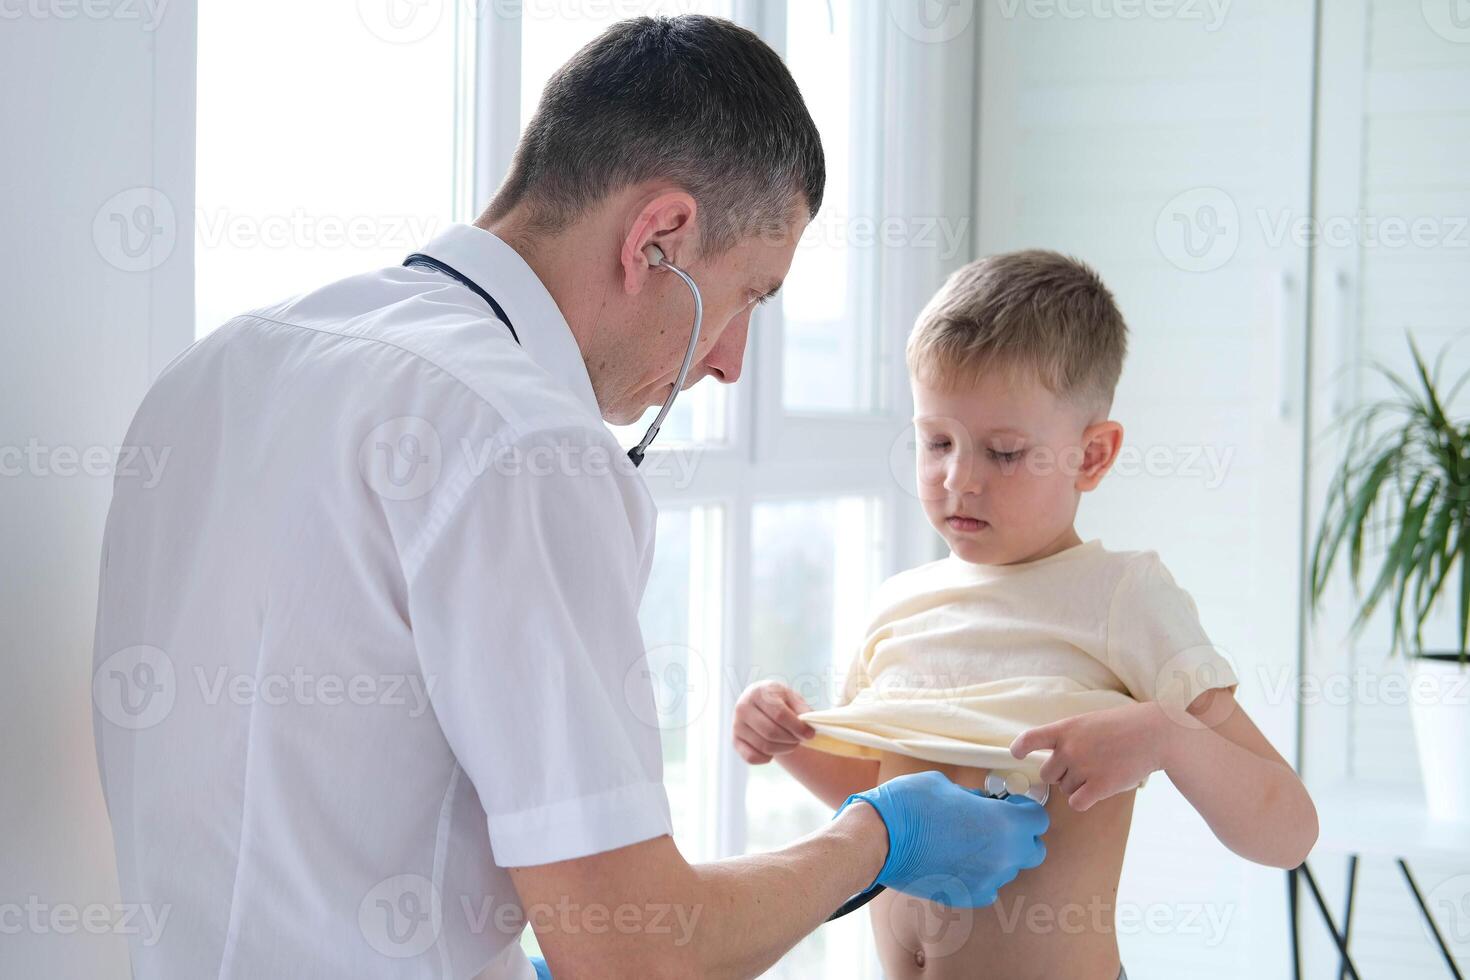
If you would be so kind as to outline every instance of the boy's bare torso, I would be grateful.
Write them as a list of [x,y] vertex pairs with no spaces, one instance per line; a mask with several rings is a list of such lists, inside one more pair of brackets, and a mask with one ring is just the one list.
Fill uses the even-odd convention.
[[[1074,812],[1056,791],[1046,805],[1052,823],[1045,837],[1047,858],[1039,867],[1022,871],[1014,881],[1000,889],[996,903],[976,910],[940,907],[890,890],[879,895],[870,906],[877,947],[887,980],[973,980],[980,977],[1004,977],[1008,980],[1115,980],[1120,968],[1114,925],[1114,907],[1135,794],[1131,791],[1106,799],[1085,812]],[[936,764],[886,752],[880,763],[878,782],[913,772],[939,770],[960,786],[980,788],[989,770]]]

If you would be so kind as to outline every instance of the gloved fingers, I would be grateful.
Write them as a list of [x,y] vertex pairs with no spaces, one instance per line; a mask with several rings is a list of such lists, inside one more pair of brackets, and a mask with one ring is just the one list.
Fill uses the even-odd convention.
[[991,889],[974,896],[972,908],[983,908],[992,904],[996,901],[998,894],[996,889]]
[[535,971],[538,980],[552,980],[552,976],[548,966],[543,958],[538,956],[534,956],[529,959]]
[[1019,829],[1034,836],[1044,833],[1049,828],[1050,818],[1045,807],[1028,797],[1017,795],[1005,797],[1004,802],[1019,809],[1012,815]]
[[1019,865],[1023,869],[1027,869],[1037,867],[1043,863],[1047,853],[1044,841],[1038,837],[1033,839],[1034,843],[1030,855]]

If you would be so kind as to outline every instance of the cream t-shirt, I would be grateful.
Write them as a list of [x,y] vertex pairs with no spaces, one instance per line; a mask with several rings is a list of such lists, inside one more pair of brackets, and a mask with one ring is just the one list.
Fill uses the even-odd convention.
[[1151,699],[1182,710],[1204,691],[1238,683],[1231,665],[1204,634],[1193,598],[1178,586],[1155,552],[1108,551],[1096,538],[1034,562],[1000,566],[977,565],[952,556],[890,577],[878,590],[873,621],[852,663],[837,706],[801,715],[819,734],[806,745],[828,753],[871,759],[886,751],[934,762],[1019,772],[1034,780],[1049,753],[1037,752],[1020,761],[1009,755],[1009,744],[1024,730],[1080,714]]

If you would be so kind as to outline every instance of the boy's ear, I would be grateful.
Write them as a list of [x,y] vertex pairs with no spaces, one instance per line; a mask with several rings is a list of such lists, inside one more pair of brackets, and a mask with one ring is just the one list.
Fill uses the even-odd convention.
[[1124,428],[1117,421],[1107,420],[1089,426],[1083,431],[1082,438],[1083,457],[1075,485],[1077,491],[1086,492],[1095,489],[1116,460],[1121,448]]

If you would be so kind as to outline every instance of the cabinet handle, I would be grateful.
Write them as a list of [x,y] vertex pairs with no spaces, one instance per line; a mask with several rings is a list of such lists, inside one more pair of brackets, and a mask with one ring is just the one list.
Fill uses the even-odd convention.
[[1332,386],[1333,395],[1332,412],[1334,418],[1339,418],[1347,412],[1355,399],[1355,363],[1356,353],[1351,304],[1350,277],[1344,269],[1338,268],[1334,275],[1335,328],[1337,353],[1339,360]]
[[1290,373],[1292,360],[1292,333],[1290,326],[1293,313],[1291,299],[1295,284],[1294,279],[1290,272],[1283,270],[1277,282],[1275,319],[1276,343],[1276,408],[1278,417],[1282,420],[1289,419],[1292,409],[1292,389]]

